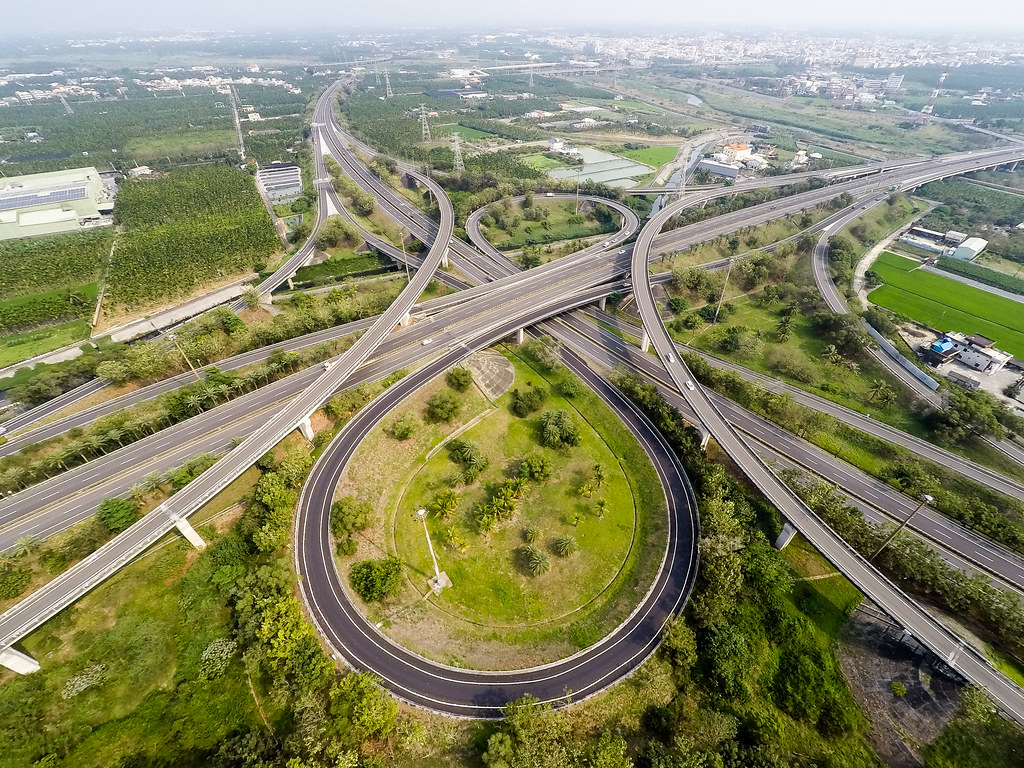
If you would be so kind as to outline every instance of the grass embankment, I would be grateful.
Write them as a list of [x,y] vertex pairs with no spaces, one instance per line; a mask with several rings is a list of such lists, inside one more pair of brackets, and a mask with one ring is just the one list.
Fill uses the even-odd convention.
[[4,336],[0,338],[0,368],[58,349],[75,342],[87,339],[91,333],[91,324],[86,320],[76,320],[72,322]]
[[876,262],[873,268],[884,280],[884,284],[869,294],[870,301],[939,331],[953,330],[967,334],[979,333],[994,340],[999,348],[1019,357],[1024,357],[1024,309],[1022,304],[920,269],[918,262],[886,252]]
[[[408,441],[397,442],[378,429],[363,444],[338,492],[373,500],[386,521],[386,531],[375,532],[361,546],[364,550],[379,547],[400,556],[409,565],[409,578],[395,602],[367,610],[372,621],[383,621],[387,634],[416,651],[449,664],[487,668],[543,663],[592,645],[625,618],[659,564],[664,543],[664,500],[654,469],[634,439],[596,395],[586,390],[568,400],[555,389],[565,372],[543,376],[514,356],[515,389],[536,388],[545,394],[542,406],[524,419],[510,413],[511,392],[500,397],[492,411],[479,395],[469,393],[458,421],[442,426],[422,424]],[[489,533],[479,525],[476,512],[504,479],[517,474],[524,457],[543,456],[550,462],[551,477],[531,482],[515,517]],[[454,487],[460,498],[459,508],[446,521],[431,515],[426,522],[441,566],[455,584],[438,598],[422,599],[433,567],[416,508],[427,507],[440,492]],[[426,461],[427,452],[444,437],[482,413],[483,420],[457,437],[476,445],[489,462],[486,470],[467,486],[453,479],[461,471],[444,449]],[[582,429],[581,445],[561,451],[539,444],[539,415],[548,410],[568,410]],[[531,577],[523,561],[524,531],[533,526],[539,530],[533,545],[544,552],[551,566],[549,572]],[[395,415],[419,418],[425,400],[444,385],[437,382],[410,398]],[[572,535],[580,549],[565,558],[555,552],[555,540]],[[600,464],[605,476],[599,488],[594,477],[594,464]],[[579,494],[586,482],[594,487],[591,496]]]
[[603,222],[594,216],[591,208],[576,215],[574,202],[570,201],[535,198],[533,204],[541,218],[532,221],[526,218],[526,212],[521,203],[512,203],[508,210],[496,210],[493,215],[485,215],[481,220],[481,231],[488,240],[499,249],[517,249],[528,244],[540,244],[587,237],[617,230],[618,214],[612,214]]

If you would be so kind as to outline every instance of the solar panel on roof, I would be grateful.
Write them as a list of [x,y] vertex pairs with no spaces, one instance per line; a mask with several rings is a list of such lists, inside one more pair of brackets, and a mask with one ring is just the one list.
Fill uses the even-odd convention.
[[82,199],[86,197],[86,187],[75,187],[36,193],[22,194],[6,197],[0,197],[0,210],[8,210],[23,207]]

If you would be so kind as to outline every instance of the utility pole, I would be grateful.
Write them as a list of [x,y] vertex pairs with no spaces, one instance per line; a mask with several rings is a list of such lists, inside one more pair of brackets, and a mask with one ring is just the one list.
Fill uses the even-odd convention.
[[172,333],[167,335],[167,336],[172,342],[178,350],[186,362],[192,372],[196,377],[198,381],[203,379],[192,363],[188,356],[180,345],[175,334]]
[[453,171],[457,173],[462,173],[465,169],[463,158],[461,150],[460,135],[457,133],[453,133]]
[[389,71],[386,67],[384,71],[385,83],[385,98],[392,98],[394,94],[393,93],[389,75]]
[[429,583],[433,592],[438,595],[446,586],[451,586],[451,582],[447,575],[440,571],[427,526],[426,521],[426,509],[421,508],[415,513],[423,523],[424,530],[433,564],[434,572],[434,578],[430,579]]
[[923,494],[921,502],[911,513],[882,544],[868,559],[869,562],[873,561],[907,526],[918,512],[928,503],[933,502],[933,497],[928,494]]
[[421,140],[424,142],[431,142],[431,135],[425,103],[420,105],[421,127]]

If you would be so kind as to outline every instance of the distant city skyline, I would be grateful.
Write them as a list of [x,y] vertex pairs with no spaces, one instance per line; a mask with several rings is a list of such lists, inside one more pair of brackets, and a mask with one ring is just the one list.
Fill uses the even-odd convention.
[[410,0],[381,0],[375,3],[332,2],[328,0],[308,0],[294,9],[264,0],[219,0],[214,3],[188,0],[165,4],[138,3],[134,0],[110,0],[101,7],[72,0],[40,0],[22,4],[4,14],[0,36],[34,34],[72,36],[91,33],[109,33],[142,30],[161,33],[201,29],[268,30],[318,29],[324,32],[390,28],[408,30],[416,26],[464,31],[469,28],[498,32],[500,27],[536,29],[553,26],[569,26],[584,30],[610,29],[625,32],[648,28],[660,33],[698,31],[698,27],[734,31],[818,29],[840,34],[928,32],[987,32],[1001,37],[1024,33],[1024,19],[1018,0],[979,0],[968,7],[945,0],[905,0],[900,4],[877,0],[828,4],[807,0],[774,5],[755,0],[734,0],[726,5],[648,3],[646,10],[611,0],[565,0],[555,3],[527,0],[505,4],[442,0],[415,3]]

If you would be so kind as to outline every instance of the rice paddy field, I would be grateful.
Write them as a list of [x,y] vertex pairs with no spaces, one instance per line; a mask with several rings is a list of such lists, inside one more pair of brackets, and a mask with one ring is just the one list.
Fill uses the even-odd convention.
[[872,268],[883,278],[884,284],[868,294],[870,301],[939,331],[957,331],[967,334],[978,333],[993,339],[998,347],[1020,358],[1024,358],[1024,304],[921,270],[919,262],[887,252],[881,255]]

